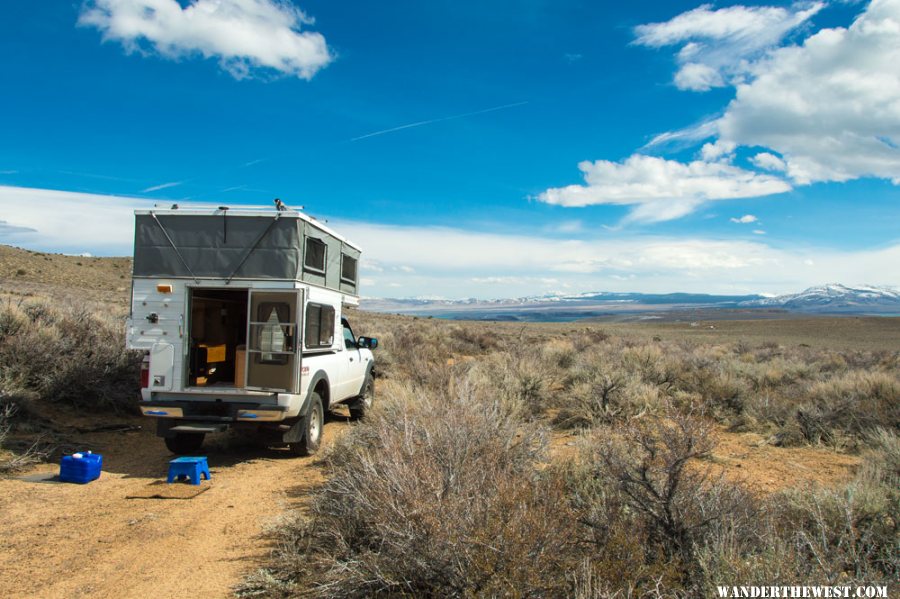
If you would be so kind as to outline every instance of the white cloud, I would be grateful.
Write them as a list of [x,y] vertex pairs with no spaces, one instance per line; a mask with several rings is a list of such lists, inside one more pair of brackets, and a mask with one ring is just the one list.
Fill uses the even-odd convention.
[[697,63],[687,63],[680,68],[676,74],[674,80],[677,87],[684,90],[702,91],[706,91],[714,87],[723,87],[725,83],[724,79],[718,71],[708,65]]
[[[900,0],[873,0],[849,27],[823,28],[799,44],[772,49],[784,36],[824,7],[822,3],[794,4],[792,9],[736,6],[713,11],[706,5],[665,22],[638,27],[638,43],[654,47],[685,42],[678,56],[683,65],[698,64],[714,67],[715,74],[731,74],[726,83],[736,87],[736,95],[719,118],[708,119],[689,127],[656,135],[645,147],[689,147],[710,139],[700,150],[701,160],[688,163],[634,155],[621,164],[603,160],[580,163],[587,184],[549,189],[537,197],[543,201],[566,206],[598,204],[635,205],[628,220],[663,221],[687,215],[707,200],[763,196],[788,191],[794,186],[867,177],[884,178],[900,186],[900,10]],[[748,159],[752,170],[735,165],[737,148],[763,148]],[[684,76],[710,80],[710,70],[691,66]]]
[[581,220],[569,220],[553,224],[548,225],[543,229],[548,232],[563,234],[569,234],[582,232],[585,228]]
[[656,48],[683,44],[677,55],[679,69],[675,76],[675,85],[681,89],[703,91],[727,85],[730,80],[742,77],[749,61],[758,57],[768,49],[775,47],[792,31],[801,26],[825,6],[822,2],[801,2],[789,8],[760,6],[750,7],[739,5],[714,10],[707,4],[681,14],[666,22],[641,25],[635,28],[637,44]]
[[750,171],[722,162],[710,162],[702,160],[686,163],[656,157],[635,154],[621,163],[602,160],[581,162],[578,166],[584,174],[585,184],[549,189],[539,195],[538,199],[546,203],[571,207],[605,204],[634,206],[627,220],[649,222],[669,220],[681,217],[695,210],[697,206],[706,201],[763,196],[790,191],[790,185],[779,178]]
[[268,70],[305,79],[309,79],[333,58],[321,33],[300,30],[302,25],[312,24],[312,20],[294,5],[284,0],[192,0],[184,7],[176,0],[88,0],[81,13],[78,24],[95,27],[101,31],[105,40],[119,41],[128,52],[148,52],[151,48],[164,57],[177,58],[198,54],[206,58],[217,58],[224,69],[237,78],[247,77],[256,69]]
[[131,254],[134,236],[133,210],[153,208],[153,201],[133,198],[30,188],[0,186],[0,209],[9,227],[17,227],[19,231],[0,230],[0,242],[37,249],[46,249],[63,252],[81,252],[88,250],[95,254],[108,255],[113,254],[122,255]]
[[780,158],[769,152],[761,152],[750,158],[750,161],[758,168],[771,171],[784,172],[787,167],[786,163]]
[[[537,285],[579,291],[608,290],[660,292],[669,291],[724,292],[790,292],[827,281],[899,285],[900,244],[874,250],[844,251],[810,248],[773,248],[760,241],[695,239],[637,236],[583,240],[564,240],[548,237],[504,235],[438,227],[379,225],[347,221],[330,223],[333,228],[363,246],[363,261],[393,273],[389,278],[368,277],[363,292],[367,297],[396,295],[391,290],[402,288],[407,295],[442,295],[448,297],[514,297],[533,294]],[[152,201],[123,197],[0,186],[0,211],[6,222],[0,228],[0,241],[33,249],[99,255],[129,255],[133,244],[133,210],[153,207]],[[415,269],[414,274],[396,270],[402,265]]]
[[731,217],[730,221],[734,223],[738,223],[745,224],[757,222],[758,218],[754,215],[748,214],[738,218]]
[[731,162],[733,159],[733,154],[735,147],[734,143],[722,142],[721,140],[714,143],[707,143],[702,146],[701,153],[703,160],[708,161],[720,161]]
[[515,276],[488,276],[484,277],[472,277],[469,281],[481,285],[528,285],[539,286],[543,288],[559,284],[559,280],[555,278],[545,277]]
[[704,140],[715,136],[718,132],[718,124],[717,119],[707,119],[700,123],[678,130],[665,132],[656,135],[643,147],[646,149],[661,146],[681,145],[687,147]]
[[[643,236],[583,241],[485,233],[437,227],[414,227],[342,222],[332,226],[362,245],[364,252],[386,265],[412,263],[417,274],[403,279],[410,295],[429,293],[450,297],[515,297],[533,294],[539,278],[553,280],[553,287],[584,291],[605,289],[657,292],[680,290],[702,292],[790,292],[831,280],[860,283],[868,280],[887,285],[900,285],[895,264],[900,262],[900,244],[874,250],[844,251],[810,247],[796,248],[771,247],[760,240],[748,241],[739,240],[689,239]],[[388,291],[366,290],[366,295],[386,295]],[[411,263],[409,247],[417,248]]]
[[363,258],[361,262],[361,268],[367,271],[380,273],[384,272],[383,266],[376,262],[367,258]]
[[738,85],[736,96],[717,125],[719,139],[742,146],[760,146],[774,150],[782,156],[788,176],[800,185],[821,181],[844,181],[868,176],[889,179],[900,185],[900,152],[892,141],[900,138],[900,0],[874,0],[850,27],[822,29],[804,41],[803,45],[785,47],[771,52],[768,57],[753,65],[749,81]]
[[759,229],[754,229],[752,232],[757,235],[766,235],[766,231]]

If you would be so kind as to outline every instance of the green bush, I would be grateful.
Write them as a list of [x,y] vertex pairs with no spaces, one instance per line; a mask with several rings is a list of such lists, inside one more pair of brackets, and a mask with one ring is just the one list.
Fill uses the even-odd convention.
[[124,328],[122,324],[84,306],[52,306],[46,303],[16,303],[8,302],[0,308],[0,393],[13,396],[19,395],[30,396],[53,402],[64,402],[77,407],[120,410],[134,409],[134,404],[139,395],[139,372],[141,357],[140,353],[127,351],[124,346]]
[[276,567],[250,581],[248,592],[336,597],[403,596],[510,596],[531,597],[560,596],[570,587],[565,574],[575,565],[567,562],[574,520],[568,517],[562,484],[534,468],[543,455],[543,440],[537,428],[522,428],[521,408],[516,404],[478,395],[463,381],[457,394],[430,394],[392,385],[380,395],[389,397],[366,423],[350,432],[333,448],[327,459],[329,478],[313,500],[307,520],[293,522],[280,532],[280,548]]

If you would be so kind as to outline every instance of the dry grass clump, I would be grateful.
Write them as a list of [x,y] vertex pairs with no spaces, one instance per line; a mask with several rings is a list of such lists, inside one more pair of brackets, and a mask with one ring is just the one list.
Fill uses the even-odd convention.
[[94,311],[87,306],[71,305],[52,305],[44,302],[18,303],[8,301],[0,307],[0,393],[14,397],[35,397],[52,402],[65,402],[80,408],[129,409],[138,395],[140,355],[124,350],[124,332],[122,323],[107,314]]
[[624,337],[590,343],[547,341],[542,349],[529,350],[539,358],[541,376],[552,383],[552,392],[543,397],[543,410],[555,409],[555,423],[562,427],[590,427],[625,420],[645,413],[658,414],[667,403],[689,410],[699,409],[735,430],[754,430],[772,435],[775,443],[786,445],[809,443],[854,449],[860,447],[867,432],[880,425],[900,431],[900,352],[833,352],[803,348],[785,348],[772,344],[754,349],[741,342],[730,345],[706,345],[629,339]]
[[456,380],[442,393],[423,391],[399,380],[385,380],[379,395],[387,398],[371,416],[342,439],[328,456],[329,480],[315,493],[308,516],[292,520],[277,530],[278,548],[272,566],[248,579],[241,594],[277,597],[447,596],[454,597],[689,597],[713,595],[715,586],[780,582],[793,584],[884,583],[897,577],[900,500],[895,477],[899,444],[892,430],[870,434],[867,468],[846,489],[809,489],[760,497],[716,474],[720,469],[708,460],[713,445],[709,421],[673,404],[611,425],[597,425],[583,440],[577,459],[546,464],[541,431],[521,397],[497,395],[475,363],[467,376]]
[[[884,352],[842,352],[741,343],[705,345],[611,336],[589,328],[549,334],[533,329],[364,316],[364,332],[380,337],[379,407],[328,454],[329,481],[315,493],[308,516],[293,519],[277,531],[278,552],[271,566],[250,578],[241,593],[268,596],[388,596],[637,598],[713,596],[717,585],[886,583],[898,577],[900,443],[898,439],[898,356]],[[854,483],[839,489],[811,488],[762,496],[721,475],[721,465],[710,462],[711,427],[717,423],[771,434],[774,443],[821,443],[861,452],[866,462]],[[576,458],[548,463],[541,434],[544,425],[585,429]],[[802,427],[814,408],[822,411],[819,438]],[[482,338],[488,330],[496,342]]]
[[[579,592],[579,596],[652,596],[665,588],[665,596],[714,596],[716,585],[745,585],[766,582],[798,584],[887,584],[900,574],[900,491],[894,483],[864,472],[884,473],[892,458],[879,448],[869,457],[880,466],[865,471],[849,486],[838,490],[813,488],[784,492],[764,497],[751,494],[740,485],[710,474],[713,470],[703,462],[711,446],[705,422],[673,411],[665,418],[642,419],[619,429],[598,429],[583,448],[581,462],[567,466],[571,507],[588,530],[586,538],[595,547],[582,574],[606,594]],[[896,437],[884,441],[895,449]]]
[[713,446],[709,426],[705,420],[670,410],[665,417],[642,418],[621,429],[598,429],[582,448],[581,459],[568,469],[570,500],[585,528],[585,539],[592,546],[588,558],[589,577],[608,592],[628,596],[655,595],[661,586],[671,593],[697,593],[708,583],[702,559],[705,550],[714,540],[724,536],[741,541],[754,534],[756,516],[760,509],[759,503],[741,487],[711,474],[711,468],[703,463]]
[[520,398],[536,418],[548,414],[559,428],[588,428],[624,421],[643,414],[660,414],[670,404],[685,410],[700,410],[734,430],[761,432],[780,445],[820,444],[852,450],[864,449],[866,434],[878,425],[900,431],[900,352],[834,351],[801,346],[787,347],[771,342],[754,345],[741,341],[711,344],[611,335],[589,326],[560,332],[528,327],[501,326],[494,323],[462,323],[428,319],[414,320],[361,313],[356,317],[381,341],[377,363],[383,375],[439,391],[471,366],[479,371],[484,386],[492,386],[500,396]]
[[380,395],[390,397],[372,419],[345,436],[328,455],[329,479],[313,500],[308,520],[296,522],[282,532],[277,567],[252,581],[246,592],[259,591],[271,595],[306,595],[331,597],[408,596],[506,596],[535,597],[563,595],[569,586],[566,573],[572,569],[571,532],[575,521],[568,515],[561,483],[535,467],[543,457],[544,441],[537,427],[524,427],[518,404],[480,395],[464,380],[453,393],[434,394],[394,385]]
[[8,435],[12,430],[14,417],[19,410],[18,406],[10,401],[6,397],[0,396],[0,475],[5,475],[22,470],[33,464],[38,463],[50,453],[41,447],[40,438],[23,451],[15,452],[3,449]]

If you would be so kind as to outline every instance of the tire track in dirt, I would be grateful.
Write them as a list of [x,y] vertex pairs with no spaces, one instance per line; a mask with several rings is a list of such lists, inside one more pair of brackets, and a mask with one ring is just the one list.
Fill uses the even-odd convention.
[[[216,449],[215,439],[201,455],[207,455],[212,474],[211,489],[189,500],[165,499],[126,499],[127,495],[142,491],[152,481],[165,480],[168,460],[172,458],[161,441],[146,429],[138,432],[83,435],[84,446],[104,455],[104,471],[100,479],[86,485],[0,479],[0,588],[4,597],[226,597],[243,576],[263,564],[271,548],[264,529],[276,521],[287,509],[304,505],[309,491],[324,480],[324,471],[317,458],[299,458],[277,449]],[[350,427],[344,419],[331,419],[324,428],[325,447]],[[57,467],[46,463],[27,474],[58,473]]]

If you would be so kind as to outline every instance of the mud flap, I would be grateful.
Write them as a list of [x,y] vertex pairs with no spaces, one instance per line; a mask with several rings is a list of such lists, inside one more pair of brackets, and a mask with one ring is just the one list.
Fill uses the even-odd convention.
[[157,421],[157,431],[156,433],[158,437],[166,438],[170,438],[175,436],[175,432],[170,431],[172,427],[176,426],[177,422],[171,419],[159,418]]
[[283,443],[297,443],[301,441],[304,434],[306,417],[299,417],[296,422],[292,424],[291,428],[283,434],[282,439]]

